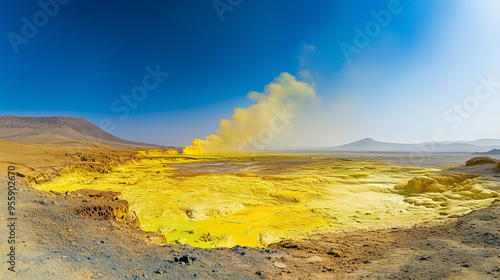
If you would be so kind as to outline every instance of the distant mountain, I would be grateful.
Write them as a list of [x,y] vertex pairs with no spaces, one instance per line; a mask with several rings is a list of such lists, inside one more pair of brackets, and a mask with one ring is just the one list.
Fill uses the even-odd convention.
[[470,141],[460,141],[455,143],[473,144],[471,145],[481,146],[496,147],[500,147],[500,139],[478,139],[480,140]]
[[371,138],[366,138],[361,140],[351,143],[333,148],[333,149],[337,150],[348,151],[406,151],[411,150],[413,145],[407,144],[389,143],[376,141]]
[[[489,146],[475,145],[468,142],[429,142],[418,144],[405,144],[397,143],[379,142],[370,138],[366,138],[361,140],[347,144],[327,149],[333,151],[360,152],[417,152],[421,151],[430,152],[484,152],[495,147]],[[478,143],[494,143],[494,140],[478,140]]]
[[12,142],[37,143],[69,142],[73,143],[78,142],[86,142],[102,144],[112,147],[118,147],[122,148],[129,147],[159,147],[161,146],[151,144],[129,141],[117,137],[105,131],[86,120],[81,118],[55,116],[47,117],[4,116],[0,116],[0,140]]
[[482,155],[491,156],[500,155],[500,149],[493,149],[487,152],[476,152],[473,154],[478,155]]

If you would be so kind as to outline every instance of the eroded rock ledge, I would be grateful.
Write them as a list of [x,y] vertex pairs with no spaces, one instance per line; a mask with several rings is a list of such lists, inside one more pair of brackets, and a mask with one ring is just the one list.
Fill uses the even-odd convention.
[[121,192],[106,191],[87,189],[79,189],[81,190],[63,193],[52,191],[50,193],[67,198],[71,197],[80,200],[81,198],[81,203],[72,203],[69,211],[81,216],[95,220],[113,220],[130,226],[138,231],[138,233],[143,234],[145,238],[153,243],[166,244],[167,241],[164,235],[154,232],[147,232],[140,229],[140,222],[135,212],[130,209],[128,201],[121,198]]

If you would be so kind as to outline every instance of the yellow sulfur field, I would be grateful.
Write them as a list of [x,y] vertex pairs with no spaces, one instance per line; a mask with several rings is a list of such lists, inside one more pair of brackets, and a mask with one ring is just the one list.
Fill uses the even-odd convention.
[[40,186],[42,190],[66,191],[85,188],[120,191],[139,217],[142,229],[163,233],[169,242],[204,247],[221,247],[238,245],[261,246],[287,238],[300,238],[312,233],[359,228],[388,227],[410,224],[461,213],[489,205],[498,194],[487,187],[492,183],[472,175],[434,174],[440,170],[420,167],[402,167],[382,162],[340,159],[307,155],[259,153],[249,154],[227,154],[190,156],[144,152],[147,157],[139,162],[116,168],[111,172],[103,174],[80,171],[64,175],[51,183]]

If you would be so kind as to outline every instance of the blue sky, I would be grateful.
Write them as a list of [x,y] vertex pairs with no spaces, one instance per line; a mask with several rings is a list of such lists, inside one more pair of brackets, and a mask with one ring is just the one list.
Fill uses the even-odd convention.
[[[110,132],[123,138],[166,145],[186,146],[194,139],[216,132],[220,118],[230,118],[235,107],[247,107],[253,103],[245,97],[251,91],[260,91],[283,71],[314,82],[320,103],[306,110],[302,118],[298,119],[293,134],[287,139],[274,144],[288,146],[330,146],[369,137],[384,141],[414,142],[431,138],[434,131],[441,130],[448,140],[470,140],[480,138],[500,138],[499,114],[500,89],[475,105],[473,97],[481,77],[500,82],[500,26],[498,1],[429,1],[284,1],[219,1],[224,5],[235,4],[220,17],[212,1],[76,1],[42,0],[53,14],[43,18],[44,9],[35,1],[5,0],[0,2],[0,34],[4,35],[0,41],[0,115],[9,114],[41,116],[58,115],[83,117],[98,125],[104,120],[111,123]],[[169,73],[134,106],[128,106],[128,115],[123,115],[121,96],[142,85],[148,66]],[[390,6],[399,11],[377,29],[373,29],[368,43],[347,59],[341,46],[343,42],[355,47],[356,27],[365,32],[370,23],[375,21],[373,14],[388,11]],[[43,21],[28,39],[23,34],[23,19]],[[469,102],[467,111],[461,115],[455,111],[454,105]],[[25,38],[23,42],[13,41],[14,36]],[[304,77],[303,70],[308,70],[311,77]]]

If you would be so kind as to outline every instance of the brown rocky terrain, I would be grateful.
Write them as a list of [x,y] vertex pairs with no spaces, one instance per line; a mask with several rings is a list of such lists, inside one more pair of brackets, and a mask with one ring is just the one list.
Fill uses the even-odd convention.
[[99,144],[111,147],[126,148],[143,147],[159,147],[161,146],[144,143],[129,141],[120,138],[108,133],[95,125],[86,120],[81,118],[56,116],[46,117],[8,116],[0,116],[0,140],[12,142],[33,143],[41,143],[45,144],[50,143],[67,145],[81,143],[84,145],[91,143],[96,146]]
[[[1,274],[1,279],[362,279],[366,278],[383,279],[494,279],[500,277],[500,229],[497,224],[500,217],[500,203],[498,199],[493,205],[447,221],[413,227],[366,231],[345,232],[316,235],[300,240],[288,240],[262,248],[252,248],[237,246],[233,248],[205,249],[168,244],[162,235],[141,230],[137,219],[125,200],[120,199],[120,193],[85,190],[63,193],[39,191],[27,185],[37,183],[27,176],[17,178],[18,184],[16,216],[17,260],[15,273],[8,271],[8,264],[4,262]],[[87,163],[102,162],[103,169],[94,169],[104,172],[121,162],[119,155],[124,162],[133,158],[130,150],[110,152],[66,153],[61,157],[75,163],[62,169],[73,172],[75,168],[90,168]],[[493,178],[495,164],[491,162],[473,161],[479,164],[455,168],[459,171],[482,172]],[[7,224],[7,210],[4,202],[0,215],[0,220]],[[0,185],[7,186],[6,177],[2,175]],[[2,241],[2,251],[8,252],[7,244]],[[6,188],[2,187],[1,197],[7,197]]]
[[490,157],[486,156],[482,156],[480,157],[475,157],[466,162],[466,166],[469,166],[489,164],[494,165],[494,172],[500,172],[500,160],[494,159]]
[[[284,250],[291,255],[282,261],[286,266],[291,268],[294,275],[310,275],[306,279],[361,279],[365,278],[386,279],[495,279],[500,277],[500,229],[498,225],[500,206],[498,199],[494,205],[485,209],[474,211],[466,215],[441,224],[425,225],[409,228],[395,228],[387,230],[366,231],[340,234],[319,235],[297,241],[284,241],[277,244],[272,244],[270,248]],[[294,279],[292,276],[283,278]]]
[[[15,164],[17,175],[24,178],[30,183],[42,183],[60,175],[64,172],[70,172],[80,169],[90,171],[96,171],[102,173],[108,172],[112,168],[132,161],[136,161],[140,159],[141,155],[137,153],[138,148],[114,148],[100,144],[90,143],[68,143],[64,144],[58,143],[15,143],[0,140],[0,168],[4,170],[11,164]],[[172,147],[165,148],[156,148],[157,150],[164,151],[170,150],[177,151]]]
[[[299,240],[287,240],[261,248],[240,247],[213,249],[203,249],[187,246],[168,244],[161,234],[141,230],[139,220],[119,192],[94,191],[86,189],[64,193],[39,191],[32,186],[68,172],[83,170],[105,173],[120,165],[142,159],[136,148],[115,148],[100,143],[80,142],[40,142],[20,143],[0,141],[0,168],[4,170],[0,178],[0,195],[4,202],[0,204],[2,270],[0,272],[0,279],[295,279],[500,279],[500,202],[498,198],[491,206],[443,221],[398,228],[341,232],[315,235]],[[7,226],[11,223],[8,206],[7,167],[15,165],[16,198],[15,213],[15,272],[9,271],[8,254],[12,251],[6,241],[11,234]],[[464,166],[449,168],[446,172],[478,174],[498,181],[498,160],[480,157],[472,159]],[[167,152],[173,148],[163,148],[158,152]]]
[[493,177],[500,177],[500,160],[495,159],[487,156],[481,156],[477,157],[474,157],[468,160],[465,166],[462,167],[452,168],[448,170],[452,172],[463,173],[467,173],[474,174],[485,175]]

